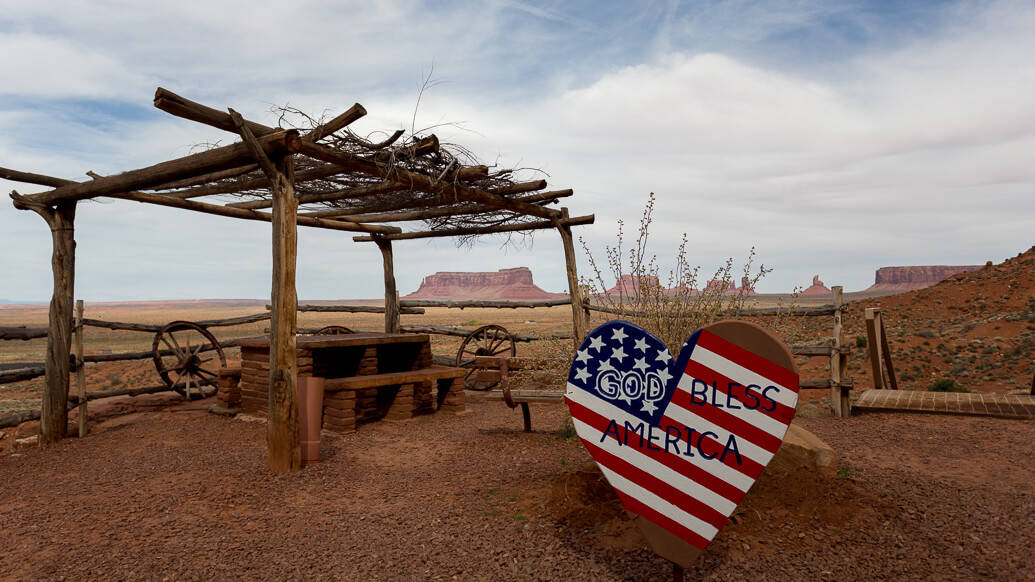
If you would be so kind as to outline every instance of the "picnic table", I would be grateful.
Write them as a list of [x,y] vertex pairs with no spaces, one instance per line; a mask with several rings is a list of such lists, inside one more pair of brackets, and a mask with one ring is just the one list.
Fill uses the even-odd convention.
[[[296,343],[299,376],[324,377],[324,399],[322,411],[322,428],[340,433],[355,430],[357,423],[380,419],[403,420],[438,410],[460,412],[465,410],[463,387],[464,369],[434,365],[430,347],[430,336],[426,334],[364,333],[337,335],[297,336]],[[264,415],[267,411],[269,379],[269,338],[264,336],[241,340],[241,370],[240,389],[241,407],[244,412]]]

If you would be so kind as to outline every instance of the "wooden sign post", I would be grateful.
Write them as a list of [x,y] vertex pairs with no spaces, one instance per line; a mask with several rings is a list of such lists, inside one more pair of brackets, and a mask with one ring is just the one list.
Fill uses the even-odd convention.
[[691,566],[726,523],[738,504],[774,456],[795,413],[800,379],[786,345],[758,326],[740,321],[719,321],[692,334],[674,359],[662,342],[644,330],[627,322],[611,321],[591,331],[578,350],[569,375],[566,397],[577,433],[603,473],[656,552],[681,568]]

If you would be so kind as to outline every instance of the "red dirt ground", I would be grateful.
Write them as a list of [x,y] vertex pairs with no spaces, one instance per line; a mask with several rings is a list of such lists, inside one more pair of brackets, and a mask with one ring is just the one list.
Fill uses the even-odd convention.
[[[585,469],[589,456],[578,440],[564,440],[555,429],[565,416],[562,405],[533,406],[534,434],[520,432],[520,414],[474,396],[469,416],[438,414],[400,423],[376,422],[344,437],[323,437],[323,462],[297,473],[274,475],[265,468],[265,425],[211,415],[198,403],[140,412],[100,423],[87,440],[70,439],[52,449],[31,449],[0,457],[0,523],[0,577],[13,580],[62,579],[562,580],[668,580],[671,567],[649,551],[595,471]],[[1035,564],[1030,546],[1035,513],[1034,462],[1035,422],[976,418],[871,414],[848,420],[803,418],[797,421],[832,445],[843,456],[838,476],[772,465],[687,579],[742,580],[854,579],[1029,580]]]

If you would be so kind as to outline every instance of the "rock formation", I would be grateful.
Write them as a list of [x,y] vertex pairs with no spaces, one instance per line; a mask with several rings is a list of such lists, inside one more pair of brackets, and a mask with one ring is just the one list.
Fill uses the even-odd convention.
[[907,266],[885,267],[879,268],[876,272],[874,285],[866,289],[867,292],[877,291],[884,292],[904,292],[929,287],[951,276],[961,273],[981,269],[982,265],[956,266],[937,265],[939,266]]
[[655,276],[622,275],[620,279],[616,282],[615,286],[605,292],[605,295],[622,295],[626,297],[634,297],[639,295],[641,288],[661,287],[659,279]]
[[458,300],[473,299],[496,300],[542,300],[566,297],[564,293],[549,293],[536,286],[533,282],[532,272],[525,266],[516,268],[502,269],[496,272],[439,272],[424,278],[418,290],[401,298],[404,299],[439,299]]
[[831,292],[819,278],[818,274],[813,277],[812,285],[801,292],[801,295],[829,295]]

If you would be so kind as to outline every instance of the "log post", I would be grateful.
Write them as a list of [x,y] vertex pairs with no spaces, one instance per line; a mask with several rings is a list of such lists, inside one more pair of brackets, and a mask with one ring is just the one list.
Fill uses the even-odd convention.
[[866,308],[864,313],[867,331],[868,345],[868,351],[871,362],[874,389],[885,389],[881,344],[879,335],[882,331],[879,326],[880,309],[876,308]]
[[843,366],[846,362],[846,357],[840,353],[844,338],[842,309],[843,301],[843,286],[833,286],[832,290],[834,309],[834,317],[832,345],[833,349],[830,356],[830,403],[835,417],[850,417],[850,407],[847,390],[841,387]]
[[39,443],[42,447],[59,442],[65,435],[68,419],[67,406],[71,365],[71,350],[74,286],[75,254],[74,225],[76,201],[62,202],[53,207],[30,202],[12,193],[17,209],[30,209],[38,213],[48,224],[52,233],[52,258],[53,290],[49,310],[49,321],[47,341],[45,382],[40,423]]
[[267,439],[268,449],[268,466],[275,472],[297,471],[302,468],[299,419],[298,371],[296,334],[297,320],[297,299],[295,281],[297,250],[297,220],[298,200],[294,186],[293,158],[289,155],[280,156],[274,161],[269,158],[247,123],[235,110],[229,109],[229,116],[251,155],[270,181],[272,198],[272,252],[273,258],[270,315],[270,338]]
[[[566,271],[571,302],[574,336],[573,341],[575,349],[581,344],[587,332],[585,312],[583,306],[583,299],[578,279],[572,233],[570,225],[559,222],[557,228],[562,240],[565,256]],[[568,210],[566,207],[561,209],[563,220],[568,218]]]
[[374,240],[381,252],[384,266],[385,328],[385,333],[401,333],[400,320],[400,305],[394,273],[394,265],[392,245],[391,241],[375,235]]
[[297,243],[296,221],[297,199],[294,188],[291,157],[284,157],[276,163],[278,174],[273,190],[273,226],[272,231],[273,267],[271,297],[270,378],[268,397],[268,420],[267,435],[269,468],[277,472],[301,470],[301,450],[299,436],[299,417],[297,383],[297,353],[296,348],[297,300],[295,282]]
[[84,301],[81,299],[76,301],[75,307],[76,311],[75,324],[76,370],[76,377],[79,401],[78,410],[78,430],[79,438],[84,438],[87,433],[87,421],[88,411],[87,400],[85,392],[85,370],[83,333]]

